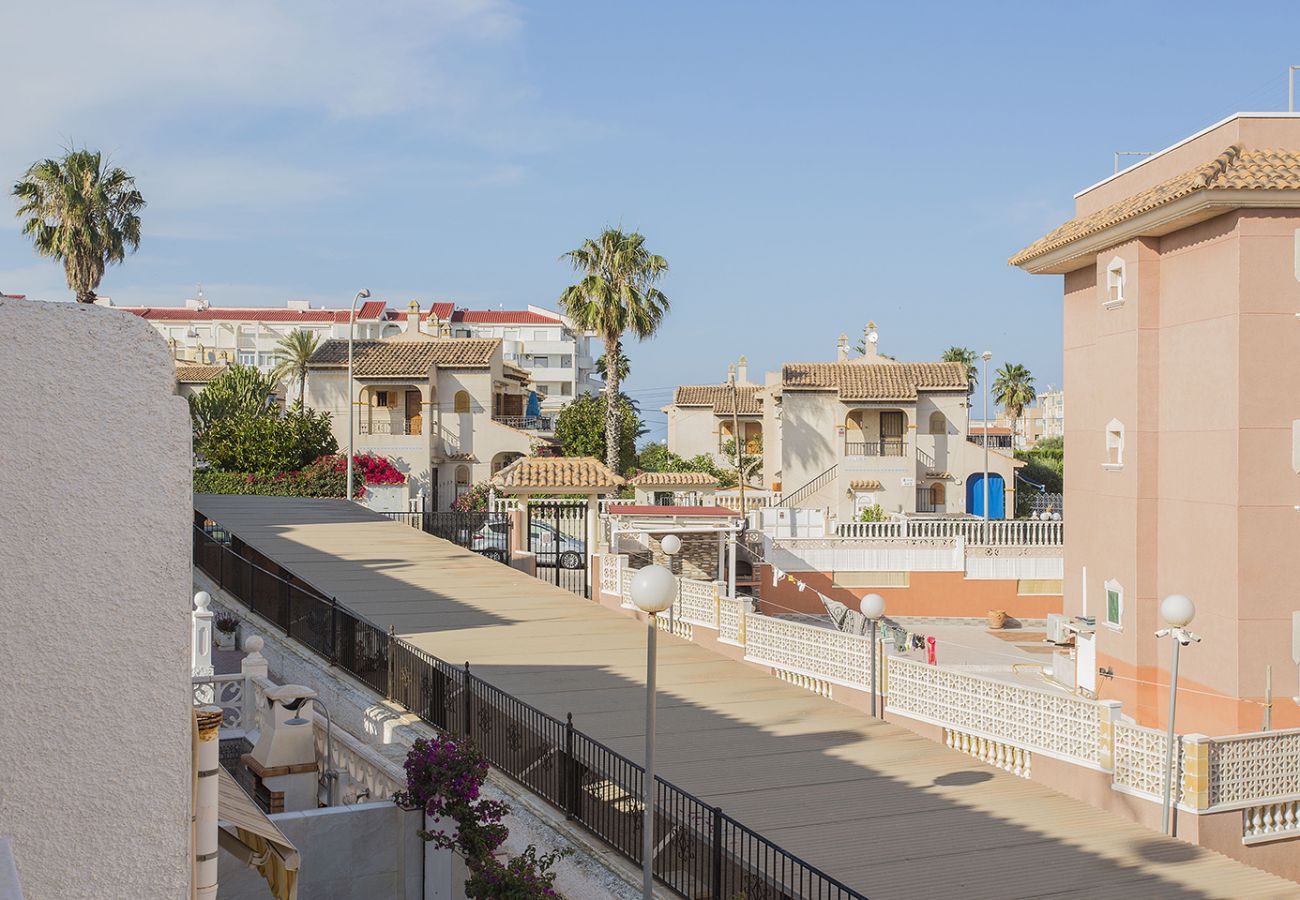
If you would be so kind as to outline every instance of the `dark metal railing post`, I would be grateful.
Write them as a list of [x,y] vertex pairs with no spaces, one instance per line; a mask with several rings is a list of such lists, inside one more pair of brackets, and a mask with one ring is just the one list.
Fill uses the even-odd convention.
[[387,674],[386,699],[390,700],[394,699],[394,656],[393,651],[395,639],[395,627],[390,624],[388,632],[387,655]]
[[715,900],[721,900],[722,896],[723,833],[722,811],[720,807],[714,806],[711,811],[712,827],[712,838],[711,855],[712,859],[711,878],[711,897]]
[[329,645],[330,649],[329,662],[331,666],[337,666],[338,662],[339,633],[338,626],[338,606],[336,598],[331,598],[330,617],[330,634]]
[[472,693],[470,663],[466,660],[463,671],[463,737],[468,740],[472,738]]
[[571,711],[566,716],[564,757],[562,772],[562,790],[563,802],[567,820],[573,819],[577,813],[576,766],[573,757],[574,738],[573,733],[573,717]]

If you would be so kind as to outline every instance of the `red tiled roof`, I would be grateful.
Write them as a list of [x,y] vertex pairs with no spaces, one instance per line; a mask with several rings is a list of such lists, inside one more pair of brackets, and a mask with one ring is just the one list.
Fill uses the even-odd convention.
[[386,303],[383,301],[370,300],[363,303],[358,312],[358,320],[375,320],[380,318],[384,313],[386,309]]
[[1001,426],[991,426],[985,427],[980,425],[972,424],[970,427],[970,433],[984,433],[986,430],[989,435],[1010,435],[1011,431],[1009,427]]
[[[365,340],[353,342],[354,372],[357,377],[426,376],[432,366],[451,368],[488,368],[501,345],[500,339],[473,339],[429,338],[424,340]],[[322,343],[309,360],[309,367],[313,369],[346,366],[348,355],[348,341],[332,338]]]
[[452,321],[473,324],[560,324],[560,318],[527,311],[495,310],[456,310],[452,315]]
[[5,299],[14,299],[21,300],[26,298],[26,295],[20,294],[6,294],[0,291],[0,298]]
[[326,323],[336,322],[347,323],[351,310],[316,309],[300,310],[277,308],[212,308],[201,310],[182,307],[118,307],[123,311],[154,321],[244,321]]
[[[431,304],[430,312],[442,321],[446,321],[450,319],[454,311],[454,303],[448,302],[436,302]],[[422,318],[428,318],[429,313],[423,313]]]
[[[733,400],[732,388],[728,383],[715,385],[682,385],[675,389],[673,404],[680,407],[697,406],[711,406],[715,414],[728,415],[732,414]],[[736,414],[749,416],[760,415],[762,411],[759,395],[760,386],[754,385],[737,385],[735,397],[737,404]]]

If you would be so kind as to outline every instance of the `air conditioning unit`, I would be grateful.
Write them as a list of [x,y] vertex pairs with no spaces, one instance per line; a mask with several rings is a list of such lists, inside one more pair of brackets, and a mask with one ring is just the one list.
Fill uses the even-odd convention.
[[1073,634],[1069,626],[1069,619],[1065,614],[1049,613],[1047,617],[1046,634],[1046,640],[1057,645],[1071,643]]

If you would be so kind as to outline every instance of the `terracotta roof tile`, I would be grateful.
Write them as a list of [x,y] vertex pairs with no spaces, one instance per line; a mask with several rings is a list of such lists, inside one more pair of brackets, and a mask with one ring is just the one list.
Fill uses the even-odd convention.
[[1258,190],[1300,190],[1300,150],[1245,150],[1234,144],[1213,160],[1088,215],[1072,219],[1011,257],[1008,263],[1018,266],[1079,240],[1200,191],[1222,189],[1247,191]]
[[191,384],[207,383],[227,370],[225,364],[207,364],[177,361],[176,366],[176,380],[180,383]]
[[[727,384],[715,385],[683,385],[676,389],[673,402],[676,406],[690,407],[709,406],[718,415],[731,415],[733,405],[733,395],[731,386]],[[760,415],[762,411],[759,395],[760,387],[756,385],[737,385],[735,395],[738,402],[737,415]]]
[[[357,377],[426,376],[431,366],[450,368],[484,368],[489,366],[501,343],[499,339],[430,338],[416,341],[372,340],[354,341],[354,373]],[[346,367],[348,355],[348,341],[332,338],[322,343],[309,361],[310,368]]]
[[474,324],[562,324],[558,316],[549,316],[530,311],[494,310],[457,310],[452,315],[452,322]]
[[700,486],[704,487],[717,486],[719,481],[713,476],[704,472],[648,472],[641,472],[628,481],[632,485],[641,487],[664,486]]
[[623,485],[625,481],[594,457],[521,457],[508,465],[491,478],[491,483],[495,488],[502,489],[508,493],[529,490],[560,491],[566,489],[588,489],[596,491],[611,491]]
[[866,363],[856,360],[842,363],[790,363],[783,367],[783,386],[788,389],[836,390],[843,401],[914,401],[918,390],[969,390],[967,370],[963,364],[954,362],[918,363],[878,362]]

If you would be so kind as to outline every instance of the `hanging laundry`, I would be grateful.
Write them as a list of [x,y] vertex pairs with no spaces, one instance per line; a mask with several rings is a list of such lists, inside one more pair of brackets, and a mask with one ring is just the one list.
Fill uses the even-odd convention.
[[797,588],[800,593],[804,592],[806,588],[806,584],[800,581],[801,582],[797,582]]
[[926,637],[927,657],[927,663],[930,665],[937,665],[937,639],[933,636]]
[[901,654],[907,652],[910,646],[910,637],[907,631],[901,627],[895,627],[892,634],[896,652]]
[[774,566],[772,570],[772,586],[776,588],[784,574],[780,569]]
[[925,649],[925,638],[923,635],[915,634],[911,634],[911,649],[916,650],[921,650]]

